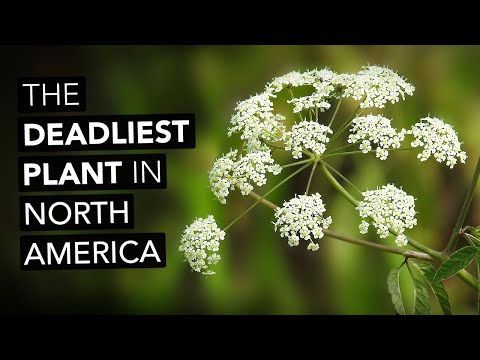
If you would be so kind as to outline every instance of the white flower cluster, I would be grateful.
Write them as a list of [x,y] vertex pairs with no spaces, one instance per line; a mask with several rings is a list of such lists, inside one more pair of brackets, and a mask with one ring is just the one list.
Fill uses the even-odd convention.
[[281,166],[274,163],[274,160],[271,155],[270,151],[258,151],[260,152],[249,153],[241,157],[239,161],[236,162],[233,168],[233,179],[235,179],[235,185],[237,185],[243,195],[247,195],[253,190],[253,186],[250,184],[250,180],[258,186],[266,185],[266,172],[270,172],[274,175],[278,175],[282,170]]
[[335,73],[327,69],[318,70],[314,68],[314,70],[303,72],[294,71],[282,76],[273,79],[272,82],[268,83],[266,87],[266,91],[272,93],[277,93],[288,87],[298,87],[308,85],[312,85],[316,86],[316,83],[330,80],[335,74]]
[[297,113],[305,109],[311,109],[318,108],[322,112],[329,109],[331,105],[328,101],[335,93],[335,88],[332,84],[332,81],[337,74],[326,68],[325,69],[319,70],[315,69],[301,73],[296,71],[291,72],[283,76],[275,78],[265,88],[266,92],[277,93],[288,87],[297,87],[307,85],[313,85],[315,91],[310,95],[305,96],[288,100],[287,102],[293,104],[294,108],[293,112]]
[[255,95],[246,100],[239,102],[236,108],[236,113],[232,116],[231,121],[232,126],[228,130],[228,137],[235,133],[241,133],[240,139],[247,140],[248,144],[247,148],[253,150],[263,149],[260,139],[271,141],[277,141],[282,139],[285,127],[282,122],[286,118],[280,114],[273,114],[273,104],[271,98],[276,96],[268,92]]
[[332,222],[331,216],[324,218],[323,215],[326,210],[320,194],[316,193],[308,196],[304,195],[297,196],[284,203],[283,207],[275,209],[275,214],[276,222],[273,223],[275,227],[275,231],[279,230],[281,237],[287,237],[289,246],[298,246],[301,239],[309,241],[308,250],[316,251],[319,247],[318,243],[314,243],[312,239],[320,239],[324,236],[323,229],[328,229]]
[[320,155],[324,153],[326,149],[326,145],[329,140],[328,135],[333,133],[330,127],[311,121],[303,121],[294,125],[293,124],[291,131],[285,134],[285,150],[292,151],[293,158],[298,159],[303,157],[302,148],[304,149],[313,151],[315,154]]
[[415,89],[413,85],[409,84],[405,79],[389,68],[376,66],[364,66],[361,71],[355,74],[340,74],[334,80],[334,84],[343,87],[343,97],[351,97],[356,100],[360,100],[364,99],[360,105],[363,108],[374,107],[383,108],[387,102],[395,103],[398,102],[401,96],[404,101],[406,95],[412,95]]
[[[363,192],[364,200],[361,201],[357,209],[362,218],[371,218],[373,226],[377,229],[377,234],[382,238],[386,238],[389,234],[389,228],[399,234],[398,235],[395,243],[399,246],[405,246],[408,242],[407,238],[402,234],[406,228],[411,229],[417,224],[415,208],[415,199],[404,191],[396,187],[391,183],[379,189]],[[359,231],[364,234],[368,231],[369,223],[363,219],[359,227]]]
[[[317,108],[322,112],[327,110],[332,106],[327,100],[332,94],[316,93],[312,93],[314,94],[298,98],[294,98],[286,101],[289,103],[293,103],[294,107],[293,113],[298,113],[305,109],[307,110]],[[332,88],[333,90],[333,85]]]
[[267,172],[277,175],[282,171],[281,166],[274,163],[274,159],[271,155],[270,150],[249,153],[241,157],[237,162],[236,158],[239,151],[233,150],[215,161],[211,171],[209,173],[209,178],[212,191],[221,204],[225,204],[229,191],[234,189],[235,186],[238,186],[242,194],[246,195],[253,190],[253,186],[250,181],[254,183],[258,186],[264,185],[267,181],[266,176]]
[[234,189],[235,182],[232,177],[231,173],[234,167],[238,150],[233,150],[219,158],[215,160],[215,161],[209,174],[209,180],[211,187],[212,191],[216,197],[222,204],[226,204],[226,198],[229,194],[229,191]]
[[211,275],[216,273],[210,269],[210,265],[216,265],[221,258],[217,252],[219,251],[220,241],[223,241],[225,237],[225,232],[218,227],[213,216],[210,215],[206,218],[198,218],[190,225],[186,227],[181,238],[181,244],[179,247],[179,251],[183,252],[185,258],[189,263],[192,269],[197,272],[201,272],[206,275]]
[[459,141],[457,134],[451,125],[444,123],[443,120],[433,117],[426,117],[421,119],[421,121],[412,126],[408,133],[413,135],[415,139],[411,144],[412,147],[417,147],[421,146],[425,149],[417,156],[422,161],[426,161],[432,154],[439,163],[445,162],[448,167],[453,168],[457,163],[457,157],[464,164],[467,157],[465,152],[461,150],[461,144]]
[[356,117],[353,121],[348,140],[349,143],[354,143],[361,141],[359,148],[363,153],[367,153],[372,150],[372,143],[377,145],[376,152],[376,157],[382,160],[386,160],[389,154],[388,149],[395,148],[400,148],[401,144],[405,137],[406,130],[402,128],[399,132],[391,126],[391,120],[379,115],[374,115],[370,114],[370,115],[360,117]]

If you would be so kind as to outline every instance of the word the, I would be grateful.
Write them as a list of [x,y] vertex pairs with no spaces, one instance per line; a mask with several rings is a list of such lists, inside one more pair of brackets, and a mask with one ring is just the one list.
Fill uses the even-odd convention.
[[20,78],[18,81],[18,104],[19,112],[44,112],[67,111],[85,111],[86,107],[86,100],[85,77],[37,77],[35,78]]

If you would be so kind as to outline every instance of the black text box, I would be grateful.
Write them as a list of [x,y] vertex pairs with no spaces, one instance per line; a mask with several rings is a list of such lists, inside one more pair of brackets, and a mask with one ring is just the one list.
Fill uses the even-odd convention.
[[149,154],[147,155],[99,155],[77,156],[41,156],[19,157],[18,163],[19,175],[19,192],[79,190],[141,189],[165,189],[167,184],[166,177],[166,154]]
[[20,258],[22,270],[52,270],[75,269],[100,269],[123,268],[159,268],[166,267],[165,233],[134,233],[130,234],[104,234],[72,235],[54,235],[20,236]]
[[82,111],[86,111],[86,82],[85,77],[76,76],[74,77],[27,77],[19,78],[17,82],[18,94],[18,110],[20,113],[31,112],[59,112]]
[[41,196],[20,196],[20,229],[23,231],[68,230],[111,229],[132,229],[134,226],[134,206],[132,194],[108,194],[103,195],[63,195]]
[[56,117],[47,116],[37,117],[18,117],[18,150],[22,152],[43,151],[61,151],[104,150],[155,149],[195,148],[195,114],[188,113],[186,114],[164,114],[130,115],[80,116]]

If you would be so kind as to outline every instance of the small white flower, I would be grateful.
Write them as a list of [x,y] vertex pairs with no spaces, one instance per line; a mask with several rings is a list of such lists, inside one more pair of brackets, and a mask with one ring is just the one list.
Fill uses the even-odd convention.
[[[364,200],[361,201],[357,209],[362,218],[370,218],[373,220],[372,224],[377,230],[377,234],[382,238],[386,238],[389,234],[389,228],[398,233],[396,242],[398,246],[405,246],[408,242],[407,238],[403,235],[404,230],[413,228],[417,224],[415,208],[415,201],[414,197],[409,195],[401,189],[397,188],[391,183],[379,189],[370,191],[363,192]],[[363,220],[359,227],[360,233],[366,233],[368,230],[368,223]]]
[[348,141],[350,143],[355,143],[362,140],[359,147],[362,152],[367,153],[372,150],[372,144],[376,144],[376,156],[382,160],[386,160],[389,154],[388,149],[400,148],[401,143],[404,139],[407,132],[404,128],[397,132],[397,130],[391,126],[391,120],[386,118],[381,115],[371,115],[357,117],[353,120]]
[[298,246],[300,239],[309,241],[308,250],[316,251],[318,248],[318,244],[314,243],[313,239],[320,239],[324,236],[323,229],[328,229],[332,222],[331,216],[324,218],[323,215],[326,210],[320,194],[316,193],[308,196],[304,195],[296,196],[288,201],[284,202],[283,207],[275,209],[275,215],[276,221],[274,222],[275,230],[279,229],[281,237],[287,237],[289,246]]
[[362,234],[366,234],[368,232],[369,224],[367,221],[363,220],[362,221],[359,226],[359,232]]
[[210,215],[206,218],[198,218],[190,225],[186,227],[181,238],[181,244],[179,247],[179,251],[184,253],[185,260],[188,261],[192,269],[197,272],[201,272],[206,275],[216,274],[208,266],[217,264],[221,258],[217,253],[219,250],[220,241],[223,241],[225,237],[225,232],[218,227],[213,216]]
[[276,96],[269,92],[263,92],[238,103],[236,109],[236,113],[232,116],[231,121],[232,126],[228,130],[228,137],[235,133],[241,133],[240,138],[247,141],[247,149],[254,150],[265,149],[260,139],[271,141],[278,141],[282,139],[285,127],[282,122],[286,119],[282,114],[273,114],[273,103],[271,98]]
[[364,66],[361,71],[355,74],[341,74],[335,77],[332,83],[343,88],[343,97],[351,97],[356,100],[360,100],[364,99],[360,105],[361,108],[375,107],[379,108],[383,108],[387,102],[395,103],[399,101],[400,97],[404,100],[406,95],[412,95],[415,89],[413,85],[409,84],[405,79],[389,68],[376,66]]
[[319,156],[324,153],[326,149],[326,144],[328,143],[329,139],[327,135],[333,133],[329,127],[320,124],[316,122],[307,121],[303,121],[294,125],[293,124],[291,131],[285,134],[285,150],[292,151],[293,158],[298,159],[303,157],[302,149],[310,150]]
[[432,154],[439,163],[445,162],[446,165],[453,169],[459,159],[461,163],[465,163],[467,156],[465,152],[461,150],[461,144],[459,141],[457,134],[451,125],[444,123],[442,119],[426,117],[416,124],[406,133],[414,135],[415,139],[411,144],[412,147],[423,147],[424,149],[417,157],[422,161],[426,161]]
[[401,235],[398,235],[395,241],[397,245],[397,246],[402,247],[407,245],[408,244],[408,240],[404,234],[399,234]]

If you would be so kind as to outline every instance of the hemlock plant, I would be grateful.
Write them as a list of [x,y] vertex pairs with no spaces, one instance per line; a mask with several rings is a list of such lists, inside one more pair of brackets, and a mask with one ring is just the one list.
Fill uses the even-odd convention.
[[[216,160],[209,174],[211,190],[220,203],[226,204],[230,192],[238,189],[242,195],[253,197],[257,201],[224,229],[219,228],[212,215],[197,219],[184,230],[179,248],[194,271],[209,275],[215,274],[213,267],[220,259],[219,248],[226,235],[225,231],[257,205],[262,204],[274,210],[273,229],[292,246],[305,246],[307,250],[315,251],[319,249],[318,241],[325,236],[402,256],[404,260],[399,267],[392,270],[387,279],[387,286],[397,313],[405,314],[399,279],[400,270],[407,268],[414,286],[413,314],[428,314],[430,309],[429,287],[446,314],[451,314],[450,305],[442,281],[454,274],[478,292],[480,282],[464,269],[474,260],[480,263],[480,228],[463,226],[480,170],[479,162],[458,220],[447,247],[443,252],[436,251],[409,237],[405,232],[417,225],[415,199],[399,186],[393,184],[381,185],[375,190],[361,191],[327,162],[331,157],[373,153],[380,160],[386,160],[391,152],[404,150],[417,151],[419,161],[425,161],[432,157],[438,162],[452,168],[467,159],[455,130],[441,119],[429,116],[421,119],[408,130],[395,128],[392,120],[376,114],[363,114],[370,108],[384,108],[387,103],[395,103],[413,94],[415,88],[390,68],[377,66],[367,66],[355,74],[338,74],[328,69],[288,73],[267,84],[264,91],[238,103],[227,136],[239,136],[243,141],[241,149],[232,150]],[[320,170],[326,180],[355,207],[359,215],[359,234],[365,234],[373,227],[384,244],[354,238],[331,230],[335,221],[319,193],[310,194],[310,186],[316,169]],[[272,192],[307,168],[311,168],[305,193],[296,195],[279,206],[266,199]],[[299,121],[288,128],[285,123],[286,117],[274,111],[273,100],[281,92],[287,92],[291,98],[287,100]],[[352,98],[360,103],[353,114],[342,122],[335,118],[344,98]],[[269,179],[286,173],[291,172],[262,196],[254,192],[254,187],[261,188]],[[273,154],[278,151],[288,152],[296,161],[282,165],[276,163]],[[295,97],[294,88],[308,86],[314,90],[309,96]],[[459,236],[464,237],[470,245],[455,252]],[[346,143],[335,145],[345,131],[349,132]],[[330,110],[331,114],[324,122],[319,114]],[[406,245],[417,250],[407,250]],[[341,183],[348,185],[350,192]],[[394,241],[388,240],[391,234]]]

